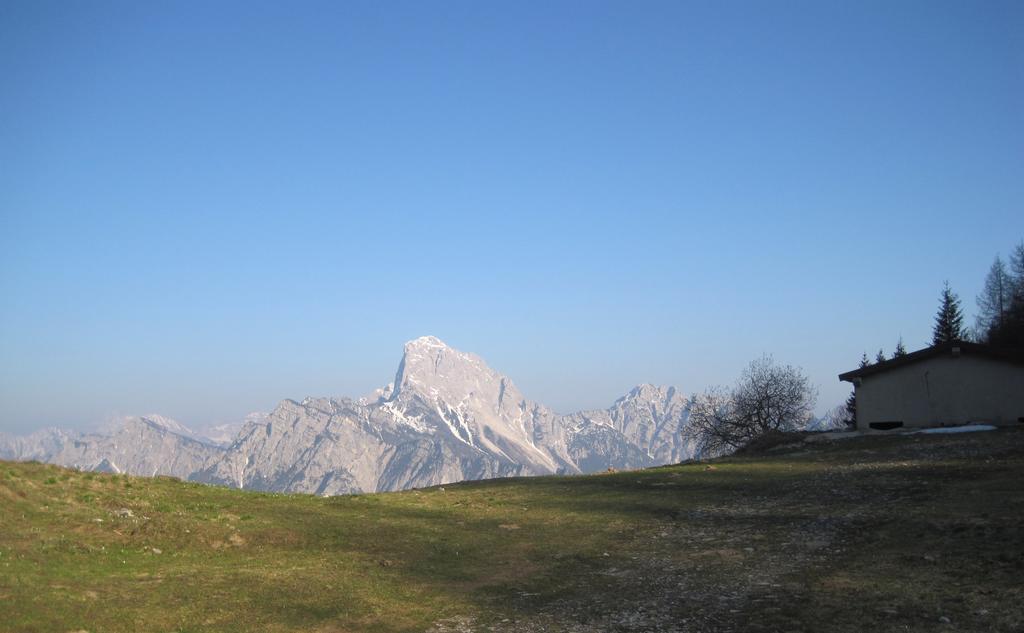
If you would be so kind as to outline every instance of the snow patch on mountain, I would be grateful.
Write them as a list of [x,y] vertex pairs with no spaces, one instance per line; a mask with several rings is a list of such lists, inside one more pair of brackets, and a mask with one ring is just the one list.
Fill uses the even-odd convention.
[[695,455],[695,446],[686,432],[690,402],[675,388],[641,384],[606,408],[563,415],[525,397],[510,379],[489,367],[479,356],[452,348],[433,335],[406,342],[393,382],[357,400],[342,398],[307,398],[299,402],[283,399],[271,413],[255,413],[234,424],[220,424],[195,431],[170,418],[154,414],[126,419],[102,434],[73,434],[53,429],[21,438],[0,437],[0,458],[36,459],[83,468],[142,474],[169,474],[189,479],[249,489],[302,492],[324,495],[401,489],[479,478],[628,469],[682,461]]

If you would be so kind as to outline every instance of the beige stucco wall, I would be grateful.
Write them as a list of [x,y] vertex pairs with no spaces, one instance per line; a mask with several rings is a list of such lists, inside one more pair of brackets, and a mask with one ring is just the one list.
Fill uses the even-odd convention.
[[864,377],[856,388],[857,418],[858,430],[868,430],[871,422],[903,421],[905,427],[942,426],[979,422],[995,424],[1017,424],[1018,418],[1024,417],[1024,367],[977,356],[965,355],[959,356],[943,355]]

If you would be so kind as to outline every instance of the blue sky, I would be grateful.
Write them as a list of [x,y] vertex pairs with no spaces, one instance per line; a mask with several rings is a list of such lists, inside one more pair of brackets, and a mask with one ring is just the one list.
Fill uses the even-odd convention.
[[1017,2],[517,2],[81,3],[21,1],[0,4],[0,428],[22,433],[44,425],[89,426],[118,414],[159,412],[195,426],[237,418],[288,397],[361,394],[391,380],[405,340],[429,333],[479,355],[514,379],[527,395],[563,411],[607,405],[637,382],[674,384],[687,393],[733,382],[747,362],[763,353],[802,367],[820,388],[820,410],[841,402],[849,391],[835,376],[901,336],[911,350],[927,343],[942,284],[948,278],[973,320],[974,300],[992,259],[1024,238],[1024,4]]

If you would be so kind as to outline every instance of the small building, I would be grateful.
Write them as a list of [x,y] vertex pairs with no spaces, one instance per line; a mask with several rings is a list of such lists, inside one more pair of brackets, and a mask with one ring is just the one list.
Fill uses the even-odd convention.
[[952,426],[974,423],[1001,425],[1024,423],[1024,356],[982,345],[961,341],[956,341],[920,350],[909,354],[840,374],[838,379],[853,383],[855,389],[857,429],[862,431],[928,427]]

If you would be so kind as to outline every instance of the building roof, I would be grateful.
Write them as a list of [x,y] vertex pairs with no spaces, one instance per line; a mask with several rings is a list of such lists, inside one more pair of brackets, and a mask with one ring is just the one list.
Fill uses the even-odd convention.
[[855,379],[883,372],[931,358],[947,355],[952,356],[964,355],[981,356],[1016,364],[1024,364],[1024,356],[1018,351],[1007,350],[965,341],[953,341],[946,343],[925,348],[900,357],[873,364],[840,374],[839,380],[851,382]]

